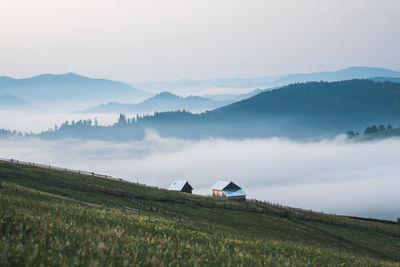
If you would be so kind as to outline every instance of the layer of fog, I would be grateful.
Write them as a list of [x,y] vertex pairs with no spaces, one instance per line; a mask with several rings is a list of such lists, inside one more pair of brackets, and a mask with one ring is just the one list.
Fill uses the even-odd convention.
[[400,186],[398,154],[400,150],[400,140],[389,140],[367,143],[351,143],[340,139],[319,142],[299,143],[278,139],[246,140],[230,140],[212,139],[201,141],[188,141],[173,139],[164,139],[151,132],[142,142],[118,143],[74,140],[48,141],[37,139],[14,138],[0,140],[0,157],[16,159],[96,172],[165,188],[175,179],[188,179],[195,189],[193,193],[206,195],[215,181],[221,179],[232,180],[241,186],[248,193],[248,197],[292,206],[341,214],[394,219],[400,216]]
[[[177,94],[181,96],[186,97],[193,95],[203,97],[206,95],[235,95],[246,94],[251,92],[256,89],[258,88],[256,87],[241,88],[225,87],[211,87],[213,88],[208,88],[196,90],[192,90],[188,89],[184,90],[179,89],[173,90],[168,90],[171,92],[175,94]],[[162,90],[158,90],[157,93],[164,91]]]

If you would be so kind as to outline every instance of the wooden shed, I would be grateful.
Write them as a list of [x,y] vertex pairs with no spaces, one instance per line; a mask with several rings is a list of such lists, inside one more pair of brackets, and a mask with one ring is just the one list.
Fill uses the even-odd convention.
[[191,185],[185,180],[174,180],[169,188],[169,190],[184,192],[189,193],[191,194],[193,189]]
[[246,198],[246,194],[244,190],[242,189],[237,185],[231,181],[227,181],[219,180],[221,181],[217,181],[215,185],[211,188],[212,190],[212,196],[227,199],[232,199],[245,200]]

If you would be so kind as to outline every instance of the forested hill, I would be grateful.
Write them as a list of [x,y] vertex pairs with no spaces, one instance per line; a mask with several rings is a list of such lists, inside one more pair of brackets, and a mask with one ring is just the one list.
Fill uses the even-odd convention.
[[157,113],[153,116],[146,116],[129,120],[122,117],[116,125],[109,127],[87,127],[82,129],[66,125],[57,131],[42,133],[42,137],[68,137],[85,136],[85,138],[120,139],[139,138],[144,136],[145,130],[151,128],[156,130],[161,136],[187,138],[196,138],[219,137],[228,138],[269,137],[274,136],[301,139],[332,137],[338,134],[352,130],[361,131],[365,126],[379,123],[388,124],[400,124],[400,84],[388,82],[376,82],[369,80],[349,80],[338,82],[314,82],[294,84],[270,91],[264,92],[245,100],[211,111],[197,115],[186,112],[167,112]]
[[292,84],[275,90],[264,92],[245,100],[231,104],[215,110],[210,113],[223,117],[230,117],[238,114],[242,115],[247,114],[252,117],[262,116],[281,115],[287,116],[296,115],[332,117],[339,117],[342,119],[351,119],[352,117],[360,119],[380,118],[382,115],[393,116],[397,116],[400,109],[400,84],[389,82],[376,82],[368,80],[347,80],[349,81],[331,82],[313,82]]

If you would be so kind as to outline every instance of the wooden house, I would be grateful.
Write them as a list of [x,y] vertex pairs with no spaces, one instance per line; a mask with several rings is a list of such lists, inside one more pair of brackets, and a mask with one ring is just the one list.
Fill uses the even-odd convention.
[[174,180],[169,188],[169,190],[184,192],[189,193],[191,194],[193,189],[191,185],[187,182],[189,181],[181,180]]
[[211,188],[212,190],[212,195],[213,197],[217,197],[225,199],[232,199],[245,200],[246,198],[246,194],[244,190],[234,183],[230,181],[226,181],[220,180]]

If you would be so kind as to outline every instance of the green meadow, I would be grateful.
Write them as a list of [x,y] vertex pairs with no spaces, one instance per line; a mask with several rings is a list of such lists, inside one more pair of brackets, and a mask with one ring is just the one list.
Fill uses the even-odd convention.
[[400,266],[400,223],[332,215],[252,201],[243,202],[222,200],[138,185],[134,183],[46,168],[0,161],[0,179],[2,186],[0,190],[0,266],[267,266]]

